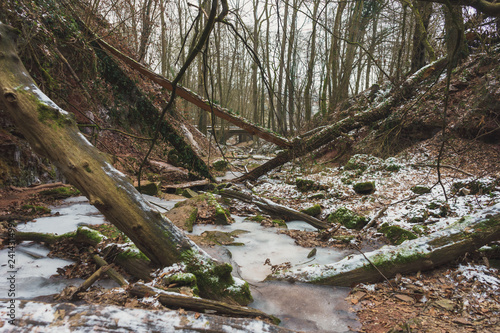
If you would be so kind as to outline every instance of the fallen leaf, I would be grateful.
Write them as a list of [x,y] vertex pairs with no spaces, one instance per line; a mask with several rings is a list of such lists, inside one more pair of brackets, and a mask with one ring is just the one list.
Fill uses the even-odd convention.
[[456,304],[452,301],[445,299],[441,299],[436,301],[435,300],[435,304],[441,308],[446,310],[451,311],[454,309],[455,305]]

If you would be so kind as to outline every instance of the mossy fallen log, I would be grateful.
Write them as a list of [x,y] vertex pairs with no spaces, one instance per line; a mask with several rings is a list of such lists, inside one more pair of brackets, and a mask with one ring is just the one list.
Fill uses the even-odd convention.
[[312,216],[296,210],[273,202],[267,199],[258,197],[244,192],[232,189],[223,189],[219,190],[219,195],[226,197],[240,200],[249,203],[253,203],[263,211],[273,216],[276,216],[280,218],[285,218],[288,220],[297,220],[306,222],[314,227],[318,229],[324,229],[328,228],[328,224]]
[[[248,287],[244,288],[233,280],[230,274],[232,267],[218,262],[203,251],[157,211],[153,209],[134,187],[126,176],[114,168],[97,149],[79,132],[74,119],[68,112],[62,109],[38,88],[21,61],[17,53],[16,42],[17,35],[12,27],[0,23],[0,101],[6,113],[25,137],[35,152],[50,159],[69,181],[74,186],[114,225],[128,237],[155,266],[168,266],[187,261],[187,266],[196,264],[196,272],[202,280],[206,274],[211,276],[211,284],[200,286],[200,293],[229,302],[241,302],[247,305],[251,299]],[[224,289],[232,291],[224,293]]]
[[292,147],[280,153],[274,158],[240,177],[233,180],[235,182],[241,182],[245,180],[254,180],[274,169],[296,158],[301,157],[310,153],[333,141],[342,135],[351,131],[373,123],[389,116],[393,107],[403,99],[411,97],[414,93],[414,86],[423,79],[444,68],[447,63],[446,56],[422,68],[404,82],[401,87],[395,88],[391,96],[377,106],[365,111],[356,113],[354,116],[350,116],[324,128],[310,137],[305,142],[301,137],[294,138]]
[[462,218],[443,230],[434,233],[428,236],[406,241],[398,246],[385,246],[380,249],[361,255],[351,255],[336,263],[325,265],[315,265],[288,271],[284,271],[268,276],[268,280],[285,280],[305,282],[324,285],[351,286],[360,283],[370,283],[379,281],[383,279],[382,274],[389,279],[399,273],[405,274],[432,269],[439,266],[453,261],[468,253],[476,250],[492,241],[500,239],[500,203],[476,216]]
[[276,317],[267,314],[259,310],[225,303],[216,301],[182,295],[177,295],[173,293],[162,292],[160,289],[154,289],[143,284],[135,284],[129,291],[130,294],[137,297],[158,297],[159,302],[166,307],[175,309],[182,308],[186,310],[202,312],[213,311],[218,313],[235,317],[258,317],[269,320],[278,325],[280,321]]
[[[280,333],[295,332],[290,330],[267,323],[263,321],[250,318],[234,318],[191,312],[169,311],[164,309],[160,310],[151,310],[135,308],[130,308],[111,305],[87,304],[76,305],[72,303],[46,303],[33,301],[15,300],[15,313],[12,320],[7,314],[0,317],[0,326],[4,332],[62,332],[93,332],[97,330],[101,332],[174,332],[184,333],[201,332],[246,332],[250,333],[259,332]],[[0,299],[0,306],[6,310],[12,304],[10,299]]]

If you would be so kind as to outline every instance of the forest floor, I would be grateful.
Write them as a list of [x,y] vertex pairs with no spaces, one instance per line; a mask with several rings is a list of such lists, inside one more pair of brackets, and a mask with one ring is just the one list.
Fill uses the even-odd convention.
[[[325,231],[303,231],[278,228],[279,221],[262,213],[255,207],[233,200],[228,206],[233,214],[257,219],[261,225],[270,227],[293,238],[297,245],[309,248],[332,247],[355,252],[359,249],[367,251],[398,241],[385,235],[379,229],[385,223],[411,232],[417,237],[442,229],[462,217],[484,209],[500,202],[500,191],[497,146],[485,146],[475,151],[482,156],[475,156],[459,170],[443,167],[440,184],[434,164],[437,152],[436,143],[430,140],[417,147],[385,160],[367,155],[354,155],[346,165],[342,166],[318,160],[313,163],[305,161],[287,164],[254,182],[245,184],[254,194],[298,210],[317,205],[322,209],[317,217],[325,220],[339,208],[346,208],[369,219],[379,215],[378,220],[372,227],[359,230],[337,226]],[[397,277],[380,283],[354,286],[346,301],[357,315],[363,332],[422,332],[500,332],[498,316],[500,312],[500,262],[497,250],[481,249],[436,270]],[[44,188],[10,188],[0,190],[0,211],[2,215],[16,214],[29,220],[51,214],[35,207],[45,207],[57,203],[57,198],[39,194]],[[158,308],[157,304],[149,304],[128,298],[122,293],[91,291],[85,296],[85,300],[94,303],[120,305],[131,307]],[[248,147],[235,149],[230,154],[234,168],[251,167],[263,162],[268,158]],[[91,273],[96,267],[88,261],[87,265],[76,265],[58,273],[67,277],[75,277]],[[375,192],[363,195],[352,190],[356,182],[375,181]],[[61,246],[53,249],[53,255],[58,256],[76,250]],[[300,190],[298,179],[312,180],[312,187]],[[480,159],[482,175],[477,175],[475,164]],[[429,189],[419,194],[415,193],[415,186]],[[74,268],[88,266],[88,272]],[[446,164],[454,165],[451,157]],[[447,194],[445,199],[443,187]]]

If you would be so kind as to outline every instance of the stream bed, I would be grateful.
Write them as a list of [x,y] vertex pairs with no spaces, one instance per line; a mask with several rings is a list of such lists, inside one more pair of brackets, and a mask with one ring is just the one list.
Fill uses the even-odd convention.
[[[283,234],[278,234],[276,228],[263,228],[259,223],[248,221],[238,216],[233,216],[235,223],[228,226],[196,225],[193,234],[199,234],[211,230],[227,231],[244,230],[249,233],[240,234],[236,241],[245,245],[239,246],[223,246],[207,247],[203,249],[219,260],[230,262],[233,266],[233,274],[249,282],[254,300],[249,306],[274,315],[282,320],[281,326],[295,330],[314,332],[346,332],[359,327],[355,314],[349,311],[349,304],[344,300],[349,292],[349,288],[310,285],[294,283],[270,281],[262,282],[271,271],[271,265],[264,265],[267,259],[273,265],[289,262],[294,267],[302,265],[331,263],[339,260],[345,256],[346,252],[333,249],[318,248],[315,256],[308,259],[308,255],[312,249],[295,245],[294,240]],[[58,293],[68,285],[78,285],[83,281],[78,279],[70,280],[52,276],[57,274],[57,268],[70,264],[68,260],[47,257],[49,250],[41,245],[24,242],[16,246],[16,299],[33,299],[40,296]],[[31,231],[61,234],[75,230],[78,226],[105,223],[104,218],[84,197],[66,199],[62,206],[50,207],[57,216],[45,217],[18,226],[18,231]],[[147,196],[148,200],[167,209],[172,208],[176,201],[167,201]],[[289,228],[308,230],[312,228],[303,221],[289,222]],[[5,284],[0,284],[0,298],[6,298],[8,291]],[[117,286],[112,280],[99,281],[99,285],[106,287]],[[1,276],[7,276],[9,270],[6,264],[1,264],[0,269]],[[0,256],[7,257],[8,248],[0,250]]]

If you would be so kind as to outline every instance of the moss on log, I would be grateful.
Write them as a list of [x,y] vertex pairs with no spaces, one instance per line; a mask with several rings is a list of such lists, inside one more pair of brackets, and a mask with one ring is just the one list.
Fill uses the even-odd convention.
[[[59,107],[38,88],[21,61],[16,50],[16,35],[13,28],[0,23],[0,103],[36,152],[41,155],[50,159],[64,175],[70,183],[89,199],[90,204],[94,205],[106,218],[128,237],[151,261],[153,265],[168,266],[183,261],[185,252],[197,253],[202,257],[212,275],[213,285],[233,286],[223,272],[216,271],[220,264],[200,249],[177,228],[158,212],[152,209],[144,198],[137,191],[126,176],[109,164],[100,152],[80,133],[72,116]],[[206,294],[218,297],[216,293],[206,290]],[[239,289],[234,287],[235,295]]]
[[381,272],[388,278],[394,277],[397,273],[404,274],[431,269],[452,261],[468,253],[476,250],[492,241],[500,239],[500,203],[483,214],[473,218],[469,217],[460,219],[452,225],[428,236],[406,241],[398,246],[385,246],[380,249],[361,255],[352,255],[334,264],[311,266],[290,271],[282,272],[267,277],[271,280],[289,280],[326,285],[351,286],[360,283],[370,283],[379,281],[383,279]]

